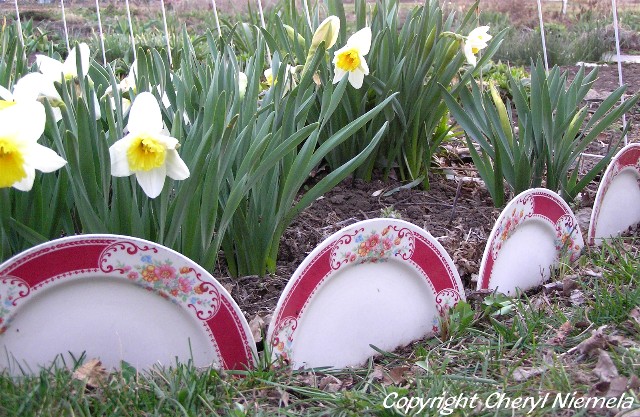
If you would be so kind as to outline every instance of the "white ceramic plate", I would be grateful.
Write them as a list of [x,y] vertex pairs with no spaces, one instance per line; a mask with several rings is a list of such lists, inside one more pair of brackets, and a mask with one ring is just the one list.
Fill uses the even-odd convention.
[[584,245],[578,222],[571,210],[561,197],[548,189],[539,188],[524,191],[509,202],[499,217],[490,234],[483,256],[479,272],[478,289],[492,289],[508,295],[515,295],[518,288],[523,291],[541,285],[550,277],[551,269],[561,259],[566,257],[572,262],[577,260]]
[[272,356],[290,362],[294,368],[328,366],[339,368],[361,364],[376,353],[370,344],[387,352],[438,331],[440,315],[465,297],[459,276],[451,259],[440,244],[426,231],[408,222],[392,219],[373,219],[357,223],[341,230],[324,241],[306,258],[293,275],[280,298],[270,324],[267,339],[271,345]]
[[65,360],[85,354],[87,358],[99,358],[106,367],[117,367],[123,359],[135,367],[146,368],[158,363],[170,365],[192,359],[196,366],[212,365],[229,369],[242,369],[254,365],[255,344],[245,318],[229,294],[210,274],[186,257],[163,246],[140,239],[113,235],[81,235],[48,242],[17,255],[0,266],[0,368],[8,368],[13,375],[26,371],[35,372],[42,366],[47,366],[61,353]]
[[618,236],[628,228],[640,222],[640,143],[632,143],[620,150],[614,157],[607,168],[599,186],[592,211],[588,237],[589,245],[600,245],[603,239]]

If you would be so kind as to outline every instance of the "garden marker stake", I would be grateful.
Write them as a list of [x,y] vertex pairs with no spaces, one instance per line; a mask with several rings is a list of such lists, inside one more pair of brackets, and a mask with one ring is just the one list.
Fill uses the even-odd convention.
[[127,13],[127,17],[129,25],[132,46],[134,61],[138,60],[137,59],[136,54],[136,49],[134,35],[132,22],[129,4],[129,0],[125,0],[126,9]]
[[[613,20],[615,39],[616,47],[616,56],[618,72],[619,85],[623,87],[623,80],[621,60],[621,55],[619,33],[619,23],[617,13],[617,4],[616,0],[612,0],[612,4]],[[622,117],[623,129],[626,129],[627,124],[626,119],[626,114],[623,114]],[[626,146],[628,143],[628,137],[626,133],[624,139],[624,145]],[[621,102],[624,103],[624,94],[621,98]]]
[[61,0],[61,5],[63,24],[67,49],[67,51],[70,51],[69,37],[68,33],[68,29],[66,19],[65,11],[64,0]]
[[170,44],[167,24],[166,13],[165,9],[164,0],[161,0],[162,15],[163,17],[164,31],[167,48],[167,52],[169,61],[169,65],[172,66],[172,61]]
[[107,65],[106,55],[104,41],[104,37],[101,19],[99,0],[96,0],[96,10],[98,22],[99,34],[103,60],[103,63],[106,67]]
[[311,31],[313,31],[313,29],[310,16],[310,11],[308,3],[308,0],[302,0],[307,21],[308,24]]
[[26,53],[24,49],[24,40],[22,30],[21,20],[20,16],[19,11],[17,0],[14,0],[16,15],[17,26],[19,39],[22,48],[23,54],[23,58],[26,62]]
[[221,29],[218,15],[217,10],[216,0],[212,0],[213,11],[217,29],[218,35],[220,38],[221,36]]
[[[265,23],[263,9],[261,0],[257,0],[259,11],[259,12],[261,23],[262,28],[266,30],[266,25]],[[267,44],[266,46],[267,58],[267,62],[270,67],[271,67],[272,63],[271,55],[269,46]]]
[[545,71],[548,72],[549,70],[547,51],[545,35],[543,18],[542,11],[541,0],[537,0],[538,13],[542,44],[544,61],[545,67]]

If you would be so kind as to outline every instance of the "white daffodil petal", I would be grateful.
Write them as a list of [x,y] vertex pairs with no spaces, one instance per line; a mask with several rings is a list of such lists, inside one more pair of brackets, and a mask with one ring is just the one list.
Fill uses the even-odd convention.
[[123,177],[131,175],[132,173],[129,167],[127,156],[127,151],[131,144],[132,135],[126,135],[124,138],[119,140],[112,145],[109,150],[111,165],[111,175],[118,177]]
[[349,81],[354,88],[358,89],[362,87],[365,74],[361,71],[360,70],[357,70],[349,72]]
[[149,134],[158,133],[162,130],[163,125],[161,111],[157,99],[150,92],[144,92],[136,96],[131,108],[129,115],[128,130],[132,133],[145,133]]
[[248,79],[245,73],[241,71],[238,74],[238,86],[239,96],[241,100],[243,99],[246,93],[247,88],[248,84]]
[[67,161],[58,155],[55,151],[51,149],[36,143],[28,148],[28,157],[32,166],[39,171],[47,173],[55,171],[66,165]]
[[38,73],[30,73],[19,79],[14,86],[14,92],[13,96],[16,101],[36,101],[41,94],[45,83],[51,83],[51,81],[46,79],[45,75]]
[[7,101],[13,101],[14,99],[12,94],[9,90],[2,86],[0,86],[0,99]]
[[463,47],[463,51],[466,59],[469,64],[475,67],[477,60],[475,54],[473,54],[473,47],[470,43],[465,43]]
[[346,71],[336,67],[333,82],[333,84],[338,83],[344,77],[347,72]]
[[175,180],[182,180],[186,179],[190,176],[190,172],[188,168],[175,149],[167,150],[166,163],[167,171],[167,175],[171,178]]
[[163,126],[163,130],[168,134],[154,135],[154,139],[161,143],[168,149],[176,149],[177,146],[179,142],[176,138],[169,136],[169,132],[167,128]]
[[361,56],[360,65],[360,69],[363,73],[364,75],[368,75],[369,73],[369,68],[367,63],[363,56],[362,58]]
[[20,181],[13,184],[12,187],[20,191],[29,191],[32,189],[35,178],[35,169],[27,164],[26,163],[23,167],[27,176]]
[[60,82],[64,75],[64,67],[62,63],[54,59],[44,55],[36,55],[36,61],[37,65],[41,73],[45,75],[49,80]]
[[364,27],[364,28],[355,33],[349,38],[346,45],[352,48],[357,48],[361,55],[367,55],[370,49],[372,37],[372,33],[370,27]]
[[166,166],[162,165],[161,167],[147,171],[140,171],[136,172],[136,177],[139,184],[147,196],[151,198],[156,198],[161,192],[163,188],[165,180],[166,174]]
[[97,95],[94,90],[93,97],[95,112],[95,120],[99,120],[101,117],[101,112],[100,103],[98,99]]
[[34,101],[18,102],[15,105],[11,106],[0,112],[0,137],[14,137],[21,142],[35,142],[39,139],[43,132],[45,127],[46,117],[44,107],[40,102]]
[[[67,58],[63,64],[63,68],[65,76],[71,76],[76,77],[80,74],[77,73],[77,62],[76,58],[77,52],[76,47],[71,49],[71,50]],[[86,43],[82,43],[78,45],[80,52],[82,76],[86,76],[88,72],[90,63],[90,51],[89,47]]]

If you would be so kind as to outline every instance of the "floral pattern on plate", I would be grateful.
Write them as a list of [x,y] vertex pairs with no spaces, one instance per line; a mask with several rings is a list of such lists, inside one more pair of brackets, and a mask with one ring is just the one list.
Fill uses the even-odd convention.
[[584,243],[574,216],[566,214],[559,218],[555,225],[556,231],[555,247],[561,257],[568,255],[571,262],[575,262],[579,257]]
[[30,291],[29,285],[19,278],[7,277],[0,279],[0,335],[4,333],[9,326],[11,321],[10,316],[11,311],[16,307],[17,300],[26,297]]
[[[212,284],[201,280],[201,276],[191,267],[174,265],[170,259],[159,258],[148,248],[143,248],[128,246],[119,243],[108,248],[102,258],[100,264],[103,271],[107,272],[111,271],[118,272],[132,282],[150,291],[156,292],[163,297],[167,299],[195,310],[197,317],[201,320],[208,320],[215,316],[220,307],[221,299],[219,292]],[[114,252],[120,252],[115,259],[109,259]]]
[[517,201],[514,206],[509,215],[505,216],[500,223],[496,232],[496,238],[493,243],[492,251],[491,252],[493,259],[497,259],[498,254],[504,244],[523,221],[533,216],[534,210],[534,200],[532,195],[527,195]]
[[415,239],[412,232],[407,229],[392,225],[389,225],[381,229],[366,230],[362,228],[358,229],[352,234],[345,235],[336,241],[331,253],[331,266],[335,270],[348,263],[355,264],[385,262],[394,257],[399,257],[404,260],[411,258],[415,247]]
[[278,327],[274,332],[272,339],[272,354],[274,358],[282,360],[286,363],[290,363],[293,341],[293,335],[298,325],[296,317],[285,317],[280,323]]

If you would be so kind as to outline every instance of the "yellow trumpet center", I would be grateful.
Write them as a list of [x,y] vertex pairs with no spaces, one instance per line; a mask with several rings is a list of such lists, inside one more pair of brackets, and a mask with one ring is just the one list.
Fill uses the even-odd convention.
[[11,138],[4,138],[0,137],[0,188],[12,187],[12,185],[26,177],[26,172],[24,168],[24,156],[19,147]]
[[360,66],[360,59],[359,54],[357,49],[353,48],[352,49],[346,50],[340,53],[337,58],[336,66],[342,70],[352,72]]
[[0,110],[2,110],[12,106],[15,105],[15,102],[13,101],[0,100]]
[[475,47],[470,48],[472,49],[472,53],[475,54],[477,54],[480,50],[480,48],[473,46]]
[[127,157],[130,169],[133,171],[148,171],[160,167],[165,163],[166,153],[166,146],[151,136],[142,135],[135,138],[132,142],[127,151]]

